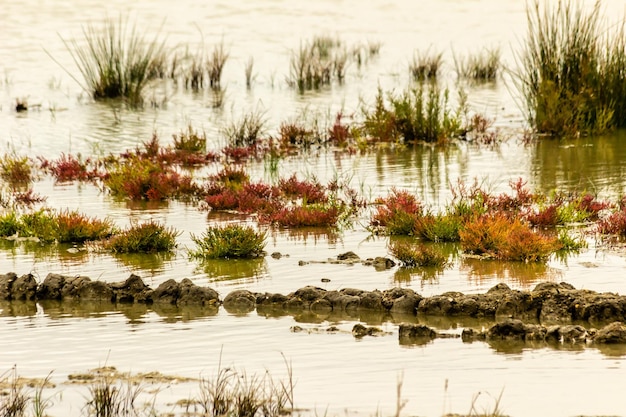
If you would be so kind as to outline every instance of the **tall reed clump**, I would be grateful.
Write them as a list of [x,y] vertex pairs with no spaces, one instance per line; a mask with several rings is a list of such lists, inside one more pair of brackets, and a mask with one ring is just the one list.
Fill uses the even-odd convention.
[[413,80],[418,81],[423,81],[429,79],[436,79],[443,62],[443,52],[431,52],[430,48],[424,52],[416,51],[411,62],[409,64],[409,71]]
[[290,73],[287,81],[292,86],[296,87],[301,92],[308,90],[318,89],[325,85],[329,85],[334,77],[340,82],[344,80],[346,68],[348,64],[349,55],[345,48],[341,49],[342,41],[326,36],[316,36],[309,42],[302,43],[297,51],[292,52],[290,60]]
[[454,56],[455,69],[459,78],[465,78],[473,81],[480,82],[492,81],[496,79],[502,66],[501,63],[501,55],[500,48],[487,48],[477,53],[464,56]]
[[24,387],[20,382],[17,373],[16,367],[15,366],[10,370],[8,375],[5,373],[0,376],[0,382],[1,382],[7,385],[7,390],[0,395],[0,416],[5,417],[21,417],[25,415],[25,411],[28,404],[29,399]]
[[163,56],[165,48],[164,41],[160,39],[158,33],[153,39],[147,39],[143,31],[134,24],[129,25],[128,19],[120,16],[118,20],[107,19],[101,28],[91,24],[83,28],[83,40],[80,42],[76,40],[63,41],[83,77],[83,82],[76,80],[95,99],[124,98],[134,105],[141,104],[143,100],[142,92],[150,79],[155,76],[154,69]]
[[583,3],[560,0],[554,3],[547,1],[542,8],[537,1],[527,7],[528,35],[522,50],[517,56],[518,70],[513,73],[513,79],[522,96],[527,118],[537,133],[557,137],[572,137],[600,132],[626,126],[626,55],[623,24],[619,25],[616,33],[603,27],[599,1],[589,12],[585,9]]

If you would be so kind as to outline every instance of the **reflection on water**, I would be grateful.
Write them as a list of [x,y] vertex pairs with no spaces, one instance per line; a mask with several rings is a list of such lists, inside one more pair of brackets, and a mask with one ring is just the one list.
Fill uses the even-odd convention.
[[139,271],[150,276],[155,276],[163,272],[167,264],[172,262],[176,258],[177,254],[170,252],[161,252],[157,253],[140,254],[132,253],[116,253],[112,255],[117,262],[126,269],[127,268],[131,271]]
[[478,259],[469,257],[462,257],[459,266],[460,270],[467,274],[468,281],[477,284],[494,277],[513,286],[526,289],[541,281],[560,281],[563,277],[563,271],[553,268],[542,262],[510,262]]
[[626,131],[619,131],[613,134],[605,136],[582,138],[570,141],[542,140],[532,147],[530,177],[533,184],[541,190],[548,191],[556,190],[563,191],[587,191],[598,195],[603,198],[616,198],[624,194],[626,190],[626,148],[624,144],[626,140]]
[[4,251],[12,257],[17,257],[25,255],[31,256],[35,261],[45,261],[54,264],[58,263],[63,266],[79,265],[88,259],[90,255],[88,251],[83,247],[69,244],[60,244],[42,243],[30,240],[17,240],[0,238],[0,250]]
[[278,240],[282,238],[289,241],[300,242],[304,244],[312,244],[314,245],[326,243],[330,245],[335,245],[339,240],[341,235],[339,230],[332,228],[324,228],[302,227],[304,228],[284,229],[270,229],[269,235],[271,243],[275,245]]
[[424,281],[428,281],[431,283],[437,283],[439,279],[442,275],[446,267],[400,267],[393,273],[393,284],[407,284],[411,283],[415,280]]
[[209,282],[235,281],[239,284],[248,284],[262,277],[267,276],[268,272],[267,263],[264,258],[255,258],[253,259],[209,259],[200,261],[198,268],[202,270],[207,275]]

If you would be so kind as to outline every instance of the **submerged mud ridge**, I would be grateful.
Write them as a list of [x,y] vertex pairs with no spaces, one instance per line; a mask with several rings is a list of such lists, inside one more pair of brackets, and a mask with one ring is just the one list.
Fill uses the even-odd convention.
[[[257,293],[246,290],[234,290],[221,299],[218,292],[211,288],[198,286],[188,279],[178,282],[170,278],[154,289],[147,286],[139,276],[132,274],[124,281],[112,283],[94,280],[84,276],[69,276],[51,273],[39,284],[32,274],[18,276],[13,272],[0,275],[0,300],[9,301],[80,301],[118,303],[122,305],[134,304],[201,308],[216,311],[221,305],[231,314],[246,314],[255,310],[261,315],[302,314],[309,313],[323,315],[334,313],[389,314],[397,318],[446,317],[486,318],[499,321],[486,332],[476,332],[469,329],[462,335],[466,340],[497,338],[524,340],[536,340],[550,338],[573,340],[593,340],[604,343],[626,343],[626,327],[620,323],[626,322],[626,296],[610,293],[599,293],[589,290],[578,290],[568,283],[540,283],[531,291],[514,290],[502,282],[482,294],[465,294],[458,292],[448,292],[426,298],[408,288],[367,291],[357,289],[327,290],[312,286],[303,287],[287,295],[272,293]],[[400,338],[424,338],[424,329],[408,324],[400,327]],[[582,325],[605,326],[611,334],[586,330]],[[429,338],[434,332],[426,331]]]

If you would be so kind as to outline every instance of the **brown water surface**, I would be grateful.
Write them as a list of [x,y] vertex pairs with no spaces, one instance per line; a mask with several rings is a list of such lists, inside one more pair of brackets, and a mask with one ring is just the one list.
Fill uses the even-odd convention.
[[[454,89],[453,53],[472,53],[485,47],[500,46],[505,65],[512,69],[526,26],[524,2],[506,0],[365,2],[353,0],[176,1],[69,1],[41,2],[28,0],[3,3],[0,13],[0,143],[2,151],[56,159],[62,152],[97,156],[135,148],[157,131],[164,143],[190,124],[206,132],[212,149],[225,145],[218,129],[230,120],[254,108],[265,109],[269,132],[275,132],[280,122],[304,114],[330,122],[335,112],[356,113],[361,100],[372,100],[377,87],[401,89],[408,83],[407,67],[414,51],[431,47],[444,52],[443,79]],[[83,372],[106,362],[124,371],[143,372],[156,371],[190,377],[214,374],[222,351],[222,363],[249,372],[285,374],[283,355],[293,363],[297,405],[319,415],[394,413],[397,377],[404,378],[405,415],[437,416],[449,412],[467,412],[474,395],[481,392],[477,409],[490,409],[504,388],[500,409],[512,416],[625,415],[626,400],[622,394],[625,365],[623,349],[572,348],[567,346],[463,344],[459,339],[441,339],[420,347],[399,345],[397,322],[385,318],[340,316],[314,317],[231,315],[225,311],[161,310],[139,306],[125,307],[43,304],[0,304],[0,371],[17,364],[20,375],[44,378],[52,369],[54,381],[63,382],[70,373]],[[122,227],[139,220],[154,219],[182,231],[177,252],[166,256],[107,256],[76,249],[0,241],[0,272],[33,273],[42,281],[49,272],[84,275],[106,281],[121,281],[136,272],[152,287],[170,278],[216,287],[222,297],[235,288],[286,293],[306,285],[339,288],[385,289],[399,284],[429,296],[447,291],[482,292],[499,282],[525,291],[542,281],[566,281],[578,288],[626,293],[626,260],[589,239],[589,249],[561,260],[555,258],[544,264],[488,262],[451,256],[452,265],[444,270],[379,270],[363,265],[347,266],[313,262],[300,266],[299,261],[322,261],[352,250],[363,258],[387,255],[387,238],[371,236],[366,229],[368,213],[344,230],[270,230],[266,250],[289,256],[248,261],[189,261],[185,249],[192,246],[191,233],[199,234],[210,222],[243,221],[240,217],[217,217],[177,201],[158,205],[139,205],[116,201],[93,185],[55,184],[46,177],[35,184],[35,191],[48,197],[49,207],[77,209],[94,217],[108,216]],[[275,170],[265,161],[246,166],[254,179],[270,180],[293,174],[316,177],[323,183],[337,178],[348,182],[371,201],[396,186],[416,193],[436,209],[451,199],[450,184],[477,179],[493,192],[509,191],[509,182],[521,177],[536,191],[594,192],[601,198],[616,200],[626,191],[626,151],[624,133],[564,142],[546,140],[526,146],[520,139],[525,124],[507,73],[494,84],[467,87],[472,110],[486,114],[509,140],[493,147],[461,142],[445,147],[420,146],[406,151],[380,150],[350,156],[324,149],[281,160]],[[224,42],[232,54],[225,67],[226,105],[214,110],[210,92],[191,93],[166,82],[149,87],[148,96],[160,105],[132,111],[117,103],[93,103],[71,77],[79,77],[62,39],[80,38],[82,26],[126,13],[150,36],[160,34],[169,46],[188,45],[191,50]],[[352,63],[344,83],[299,95],[287,85],[290,52],[314,35],[335,35],[349,45],[382,42],[381,53],[360,67]],[[84,397],[63,385],[63,401],[56,401],[51,415],[80,416]],[[349,332],[357,321],[381,326],[389,335],[356,340]],[[159,395],[163,407],[198,390],[193,383],[170,387]],[[464,328],[490,325],[460,320],[442,320],[425,323],[456,335]],[[257,76],[250,91],[244,85],[244,62],[252,55]],[[603,5],[611,19],[623,13],[623,1],[606,1]],[[338,326],[340,333],[289,331],[296,323],[306,329]],[[14,112],[15,99],[27,99],[32,108],[27,113]]]

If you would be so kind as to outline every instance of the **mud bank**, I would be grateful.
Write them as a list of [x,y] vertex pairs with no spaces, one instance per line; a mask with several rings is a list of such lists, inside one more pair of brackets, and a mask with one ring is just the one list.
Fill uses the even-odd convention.
[[382,291],[369,291],[347,288],[337,291],[308,286],[286,295],[275,293],[257,293],[246,290],[234,290],[221,299],[218,292],[208,287],[199,287],[187,278],[179,282],[169,279],[153,289],[147,286],[139,276],[132,274],[125,281],[110,283],[95,280],[82,276],[68,276],[51,273],[39,284],[32,274],[18,276],[13,272],[0,275],[0,300],[9,301],[19,300],[26,301],[82,301],[171,306],[215,309],[221,305],[231,314],[246,314],[255,310],[262,315],[293,315],[313,313],[324,316],[332,313],[363,314],[391,314],[398,317],[462,317],[479,319],[483,318],[496,320],[515,319],[525,322],[545,325],[554,324],[588,324],[596,327],[613,322],[626,322],[626,296],[613,293],[599,293],[588,290],[578,290],[568,283],[540,283],[531,291],[514,290],[502,283],[493,287],[483,294],[465,294],[458,292],[448,292],[426,298],[408,288],[393,288]]

